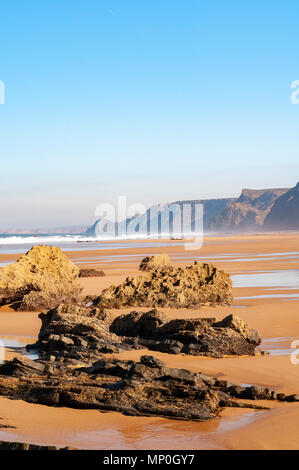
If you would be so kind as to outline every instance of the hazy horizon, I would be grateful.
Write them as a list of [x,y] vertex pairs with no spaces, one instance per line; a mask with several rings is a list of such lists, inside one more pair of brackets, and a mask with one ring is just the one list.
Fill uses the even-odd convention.
[[291,84],[299,78],[297,46],[299,33],[299,4],[294,0],[283,2],[264,1],[246,4],[231,0],[214,2],[167,0],[163,1],[127,0],[40,2],[29,0],[23,3],[13,0],[2,5],[0,23],[1,57],[0,79],[5,85],[5,104],[0,105],[0,146],[2,178],[0,188],[0,230],[11,228],[38,228],[90,224],[95,220],[95,207],[101,203],[115,204],[118,196],[126,195],[130,203],[137,202],[147,205],[181,200],[238,197],[243,187],[254,188],[293,187],[299,179],[299,106],[291,104]]

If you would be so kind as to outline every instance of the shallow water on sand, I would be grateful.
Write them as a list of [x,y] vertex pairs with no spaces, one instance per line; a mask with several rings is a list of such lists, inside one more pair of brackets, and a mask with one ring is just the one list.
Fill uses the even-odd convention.
[[4,346],[4,357],[10,353],[14,353],[18,354],[23,355],[33,360],[38,358],[38,354],[32,351],[27,351],[26,346],[27,344],[31,344],[37,341],[36,337],[19,336],[5,335],[1,335],[0,340]]
[[[299,346],[299,337],[278,337],[274,338],[269,338],[263,339],[259,349],[269,352],[269,355],[280,356],[290,355],[294,353],[298,350]],[[299,351],[297,355],[299,358]]]
[[252,272],[244,274],[236,274],[231,276],[233,282],[233,286],[238,288],[251,287],[269,287],[273,289],[276,288],[286,288],[299,289],[299,270],[277,270],[275,271]]

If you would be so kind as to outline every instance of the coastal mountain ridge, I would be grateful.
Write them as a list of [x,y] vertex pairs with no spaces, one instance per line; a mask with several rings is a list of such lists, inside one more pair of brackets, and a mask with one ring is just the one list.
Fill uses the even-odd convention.
[[[291,188],[252,189],[244,188],[238,198],[199,199],[189,200],[180,200],[170,203],[154,205],[143,214],[133,216],[119,223],[119,233],[123,233],[129,227],[132,232],[147,233],[147,227],[150,221],[157,223],[157,217],[167,215],[173,210],[172,217],[172,222],[177,228],[181,222],[181,209],[184,208],[184,214],[188,216],[195,227],[198,220],[198,215],[194,209],[199,203],[203,205],[203,228],[205,233],[217,233],[259,231],[280,230],[293,230],[299,228],[299,182],[295,187]],[[107,232],[107,235],[114,234],[114,228],[105,218],[99,218],[89,227],[85,225],[70,226],[47,229],[18,229],[0,230],[0,234],[24,235],[29,234],[35,235],[50,234],[93,236]]]

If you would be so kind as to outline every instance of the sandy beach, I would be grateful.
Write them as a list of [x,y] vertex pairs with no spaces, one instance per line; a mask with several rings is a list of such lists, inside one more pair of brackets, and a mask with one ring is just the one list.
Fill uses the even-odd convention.
[[[233,312],[260,332],[264,339],[262,346],[271,354],[254,357],[226,357],[219,359],[151,352],[171,366],[204,372],[236,383],[267,386],[284,393],[299,393],[299,367],[292,364],[290,358],[291,341],[299,337],[299,233],[273,233],[242,236],[224,236],[206,238],[200,251],[185,251],[183,241],[169,241],[168,246],[159,246],[159,242],[146,241],[135,243],[126,242],[125,247],[100,248],[96,250],[66,251],[67,256],[79,267],[92,267],[105,271],[105,277],[82,278],[83,295],[95,295],[108,286],[120,283],[126,276],[138,274],[138,265],[144,256],[159,253],[168,253],[174,265],[183,266],[190,264],[195,260],[212,263],[232,274],[234,302],[231,307],[204,307],[195,310],[185,309],[162,309],[170,318],[223,317]],[[224,409],[220,417],[207,423],[180,422],[158,418],[130,417],[115,413],[103,413],[92,410],[76,410],[64,408],[56,408],[16,401],[0,397],[0,424],[14,427],[0,429],[0,439],[90,449],[170,449],[299,449],[299,404],[272,402],[264,404],[271,410],[260,411],[245,409]],[[6,307],[0,307],[0,337],[6,341],[6,360],[24,352],[24,346],[38,335],[40,324],[37,312],[15,312]],[[0,252],[0,263],[13,262],[20,255]],[[146,351],[131,351],[117,355],[126,359],[136,359]],[[133,309],[113,310],[115,316]]]

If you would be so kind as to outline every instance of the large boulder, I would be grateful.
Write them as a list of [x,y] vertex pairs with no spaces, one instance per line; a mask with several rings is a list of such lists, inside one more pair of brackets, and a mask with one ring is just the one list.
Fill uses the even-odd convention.
[[229,274],[211,264],[195,262],[192,266],[173,268],[166,267],[158,268],[152,271],[136,277],[129,277],[121,284],[117,286],[111,286],[103,291],[99,297],[93,301],[103,307],[113,308],[128,307],[132,306],[141,307],[160,307],[193,308],[204,304],[221,305],[230,305],[232,302],[232,283]]
[[78,278],[79,274],[79,270],[58,247],[44,246],[35,246],[13,264],[0,268],[0,305],[7,304],[14,304],[14,307],[19,310],[28,310],[32,311],[44,308],[52,308],[62,302],[71,303],[78,301],[81,288]]

